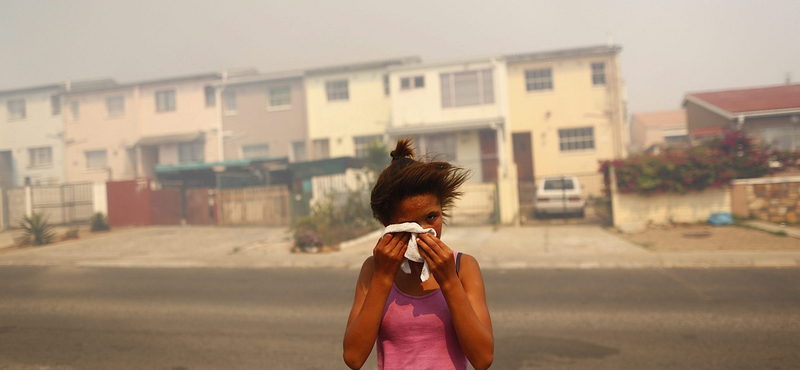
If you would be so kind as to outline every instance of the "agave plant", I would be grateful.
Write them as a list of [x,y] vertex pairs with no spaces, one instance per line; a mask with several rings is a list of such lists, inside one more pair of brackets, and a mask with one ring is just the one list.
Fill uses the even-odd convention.
[[19,243],[22,246],[36,245],[36,246],[48,244],[52,242],[56,235],[53,229],[53,225],[49,224],[45,215],[41,213],[33,213],[32,215],[23,217],[20,226],[23,231],[23,237]]
[[90,231],[94,232],[99,231],[103,231],[110,230],[110,227],[108,223],[108,218],[104,213],[100,212],[96,212],[91,216],[90,221]]

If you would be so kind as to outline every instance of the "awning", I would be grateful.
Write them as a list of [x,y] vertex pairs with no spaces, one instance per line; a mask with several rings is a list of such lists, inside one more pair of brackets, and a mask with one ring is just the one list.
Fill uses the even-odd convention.
[[498,116],[497,118],[478,120],[437,123],[426,123],[389,127],[386,132],[392,136],[416,135],[449,132],[478,130],[485,129],[494,129],[497,127],[503,127],[505,120]]
[[204,133],[200,132],[195,133],[181,134],[164,135],[150,136],[142,137],[137,143],[137,145],[144,146],[150,146],[164,144],[169,144],[191,142],[195,141],[204,137]]
[[266,164],[268,169],[275,170],[286,168],[289,160],[285,157],[273,158],[268,159],[264,158],[239,159],[214,162],[200,162],[169,164],[156,164],[154,168],[156,173],[162,174],[193,171],[212,170],[225,171],[229,169],[239,168],[256,164]]

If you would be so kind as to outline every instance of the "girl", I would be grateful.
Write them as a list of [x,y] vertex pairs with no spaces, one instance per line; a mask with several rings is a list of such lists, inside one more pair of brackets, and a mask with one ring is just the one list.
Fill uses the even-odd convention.
[[429,267],[431,277],[424,282],[420,278],[424,263],[410,262],[411,275],[400,270],[411,235],[406,232],[387,234],[378,241],[371,256],[363,264],[357,281],[355,295],[343,341],[345,363],[352,369],[361,369],[377,340],[378,369],[467,369],[467,361],[477,370],[488,369],[493,360],[494,342],[491,321],[485,298],[484,284],[478,262],[471,256],[454,252],[440,240],[443,222],[455,199],[461,195],[457,190],[468,177],[468,171],[445,162],[428,162],[413,160],[414,152],[410,145],[410,138],[398,141],[395,150],[391,152],[392,162],[379,176],[371,195],[371,205],[374,217],[385,226],[409,222],[417,223],[423,228],[432,228],[436,233],[419,233],[416,241],[420,253]]

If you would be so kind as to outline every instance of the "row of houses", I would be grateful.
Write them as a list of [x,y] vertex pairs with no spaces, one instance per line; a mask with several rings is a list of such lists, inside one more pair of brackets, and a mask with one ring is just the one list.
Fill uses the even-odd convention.
[[800,150],[800,84],[787,83],[780,85],[753,87],[686,93],[683,99],[681,109],[667,111],[634,113],[631,118],[631,152],[654,152],[663,146],[678,145],[686,145],[720,135],[725,130],[741,130],[761,143],[780,150]]
[[45,184],[116,181],[142,178],[179,180],[184,170],[201,168],[225,171],[225,164],[264,161],[298,163],[344,157],[363,157],[372,142],[390,143],[401,137],[413,137],[420,154],[431,154],[469,168],[474,173],[469,182],[497,184],[501,222],[510,223],[518,215],[520,199],[524,199],[538,177],[567,174],[580,175],[589,194],[600,194],[601,180],[597,170],[599,160],[625,157],[628,134],[625,123],[625,91],[619,65],[620,46],[614,45],[599,46],[423,63],[417,56],[276,73],[260,73],[252,68],[128,83],[102,79],[0,91],[0,187]]

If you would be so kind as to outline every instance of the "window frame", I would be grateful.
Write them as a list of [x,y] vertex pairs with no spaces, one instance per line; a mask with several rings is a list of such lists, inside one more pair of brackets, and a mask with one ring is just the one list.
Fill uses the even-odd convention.
[[[176,89],[172,88],[173,89],[164,89],[155,91],[154,96],[156,107],[156,112],[159,113],[173,112],[176,111]],[[162,107],[162,102],[164,104]]]
[[326,97],[328,102],[338,102],[349,101],[350,96],[349,91],[349,79],[325,80],[325,87]]
[[211,107],[215,107],[216,105],[216,88],[213,86],[208,85],[204,87],[205,107],[209,108]]
[[553,78],[552,67],[527,69],[524,72],[526,92],[553,91],[554,89],[554,82]]
[[376,142],[383,143],[383,135],[377,134],[378,135],[353,136],[354,154],[355,158],[364,158],[368,156],[369,152],[369,146]]
[[10,99],[6,101],[7,117],[9,121],[21,120],[25,120],[27,117],[26,106],[26,102],[24,98],[18,98],[16,99]]
[[[112,96],[106,96],[106,105],[107,117],[112,118],[117,118],[125,116],[125,95],[114,95]],[[118,111],[116,110],[112,112],[112,108],[111,104],[112,100],[117,100],[117,98],[120,102],[120,106]]]
[[51,115],[54,116],[60,115],[62,112],[62,104],[61,106],[62,101],[61,96],[58,94],[54,94],[50,96],[51,111]]
[[235,90],[224,90],[221,95],[222,104],[223,106],[223,110],[226,115],[232,115],[238,113],[238,105],[237,94]]
[[[42,147],[32,147],[28,148],[28,153],[29,157],[28,168],[38,168],[53,167],[53,151],[51,146],[44,146]],[[41,156],[42,153],[47,153],[46,158],[50,161],[42,161],[40,160],[46,156]]]
[[[108,151],[105,149],[100,149],[98,150],[90,150],[84,151],[85,165],[85,171],[91,171],[108,170]],[[102,166],[90,166],[90,154],[97,154],[102,153],[103,160]]]
[[559,147],[559,153],[564,153],[587,152],[596,150],[594,128],[593,126],[585,126],[581,127],[564,128],[558,129]]
[[[605,68],[606,62],[596,62],[592,63],[591,62],[592,83],[593,86],[605,86],[607,82],[607,78]],[[597,65],[601,68],[596,68]],[[600,71],[598,74],[598,70]]]
[[77,100],[73,100],[69,102],[69,117],[71,122],[75,122],[79,121],[80,117],[80,102]]
[[[265,158],[269,158],[270,147],[270,143],[257,143],[253,144],[245,144],[241,145],[240,150],[242,159],[250,159]],[[261,155],[257,156],[247,155],[246,154],[247,149],[259,148],[258,147],[266,147],[266,155]]]
[[[201,141],[192,141],[190,142],[184,142],[178,143],[178,150],[179,154],[178,159],[179,163],[200,163],[205,162],[205,142]],[[184,148],[188,148],[191,152],[190,158],[186,158]]]
[[[455,108],[495,104],[494,91],[494,84],[493,69],[488,68],[484,69],[454,72],[440,73],[441,98],[442,108]],[[460,83],[465,85],[468,81],[463,80],[470,75],[474,75],[476,84],[475,89],[476,95],[471,102],[466,96],[464,91],[459,92],[456,86]],[[461,81],[457,80],[461,77]]]
[[[268,110],[281,110],[290,109],[292,105],[292,89],[291,85],[282,85],[278,86],[272,86],[268,88]],[[274,104],[276,100],[280,102],[282,100],[275,99],[277,90],[286,90],[285,95],[287,96],[283,97],[278,96],[278,98],[285,98],[286,103],[280,104]]]

